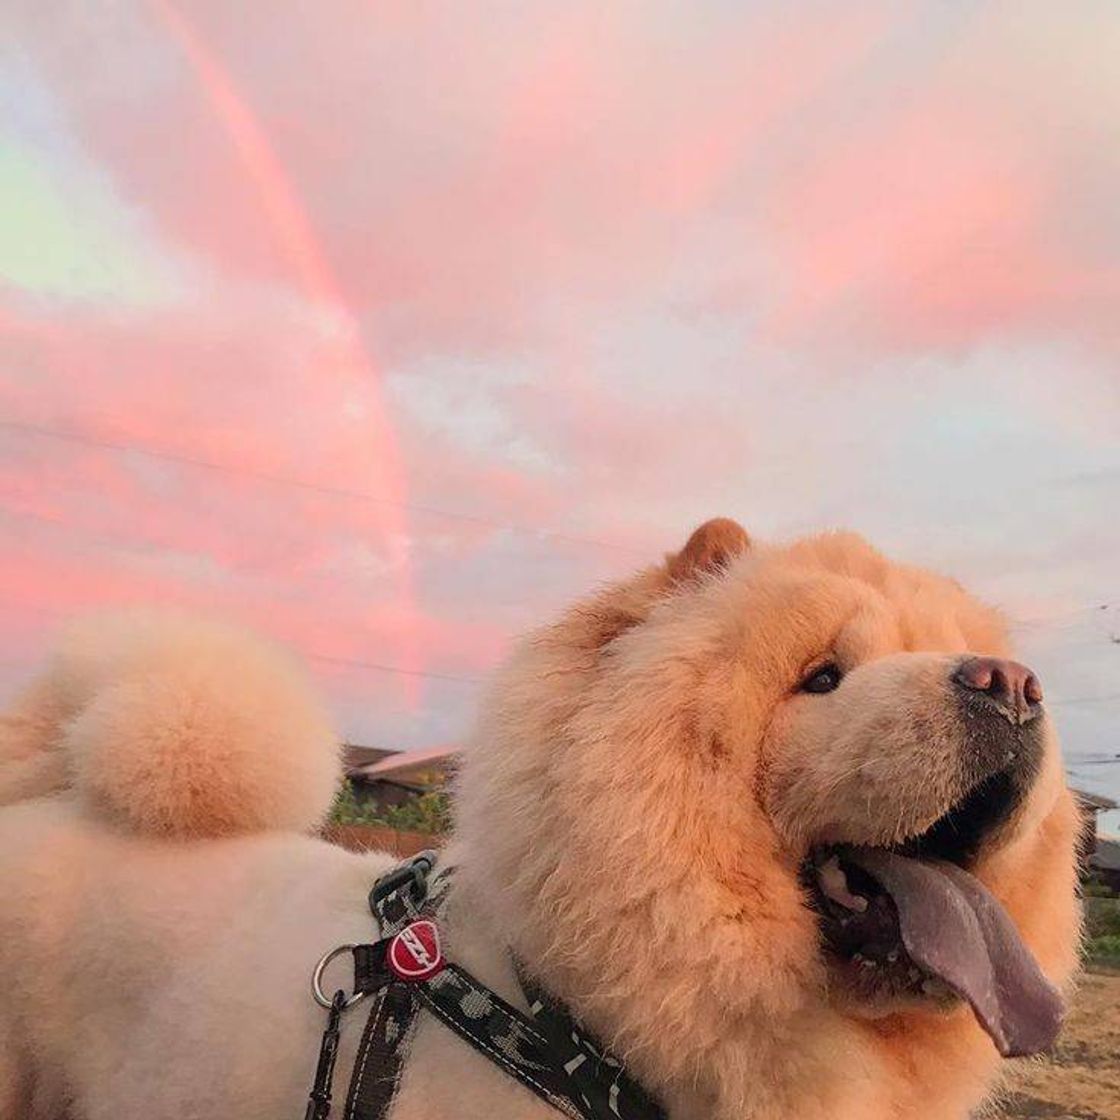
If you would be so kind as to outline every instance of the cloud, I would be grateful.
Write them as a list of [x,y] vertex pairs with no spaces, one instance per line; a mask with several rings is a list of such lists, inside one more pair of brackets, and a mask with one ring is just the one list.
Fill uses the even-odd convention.
[[[1120,92],[1113,62],[1120,25],[1103,9],[1074,20],[1044,4],[1003,11],[924,3],[861,5],[858,12],[784,5],[541,2],[477,10],[400,5],[285,8],[262,24],[236,5],[165,3],[56,17],[32,2],[14,11],[16,50],[0,75],[9,151],[0,180],[17,202],[0,241],[0,521],[12,543],[0,560],[0,593],[9,611],[0,674],[18,676],[55,618],[93,602],[162,598],[235,614],[293,642],[311,657],[348,735],[391,745],[420,745],[463,735],[480,678],[518,634],[585,590],[672,549],[702,517],[729,513],[765,538],[847,523],[902,557],[950,570],[1021,621],[1025,649],[1061,698],[1119,692],[1114,650],[1089,607],[1116,601],[1120,332],[1120,160],[1112,140]],[[1119,705],[1094,701],[1061,712],[1073,754],[1104,749]]]

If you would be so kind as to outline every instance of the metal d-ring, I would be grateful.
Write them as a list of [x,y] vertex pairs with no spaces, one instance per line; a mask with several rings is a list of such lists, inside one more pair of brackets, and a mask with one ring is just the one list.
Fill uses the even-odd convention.
[[[356,946],[352,944],[345,944],[332,949],[321,958],[314,969],[312,977],[312,993],[317,1003],[325,1009],[331,1009],[333,1001],[323,990],[322,985],[323,974],[329,963],[342,954],[353,952]],[[342,1010],[350,1008],[363,999],[369,993],[363,992],[358,992],[346,997]]]

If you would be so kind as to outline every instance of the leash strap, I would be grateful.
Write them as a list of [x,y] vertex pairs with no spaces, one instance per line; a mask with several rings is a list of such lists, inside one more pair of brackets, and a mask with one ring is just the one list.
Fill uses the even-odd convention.
[[[533,1010],[527,1017],[460,966],[444,959],[435,917],[449,889],[452,868],[443,869],[428,882],[435,860],[434,853],[426,852],[379,879],[370,893],[370,907],[379,924],[381,937],[377,944],[354,946],[355,996],[370,994],[374,1001],[360,1042],[343,1120],[385,1120],[396,1096],[415,1032],[419,1010],[423,1007],[494,1064],[570,1120],[666,1120],[663,1111],[628,1077],[621,1064],[575,1024],[565,1010],[519,971],[519,979]],[[329,1110],[329,1072],[325,1111],[315,1113],[309,1104],[307,1120],[324,1120]]]
[[345,993],[339,989],[334,995],[328,1015],[328,1022],[322,1039],[315,1077],[304,1120],[324,1120],[329,1115],[332,1097],[331,1090],[339,1040],[341,1016],[345,1003]]

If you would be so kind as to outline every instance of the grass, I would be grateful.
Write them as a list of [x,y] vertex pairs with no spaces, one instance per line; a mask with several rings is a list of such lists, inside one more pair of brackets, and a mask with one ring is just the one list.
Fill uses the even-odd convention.
[[344,782],[337,795],[328,819],[330,824],[351,825],[370,825],[443,836],[451,829],[450,797],[443,791],[433,791],[414,795],[400,805],[380,808],[358,799],[350,782]]
[[1120,898],[1086,897],[1085,902],[1086,932],[1085,955],[1087,961],[1104,965],[1113,968],[1120,968]]
[[1120,968],[1120,934],[1105,934],[1087,939],[1085,955],[1089,961]]

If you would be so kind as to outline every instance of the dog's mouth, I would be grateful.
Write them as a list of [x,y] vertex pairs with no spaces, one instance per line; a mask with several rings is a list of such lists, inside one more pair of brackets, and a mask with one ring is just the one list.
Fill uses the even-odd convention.
[[1017,802],[1017,782],[1002,772],[985,779],[924,832],[889,848],[835,845],[815,851],[806,864],[804,876],[819,916],[826,954],[848,989],[869,1002],[895,998],[950,1004],[963,997],[1002,1055],[1010,1058],[1046,1050],[1055,1039],[1064,1012],[1061,997],[1044,976],[1003,906],[969,870],[982,843],[1006,822]]

